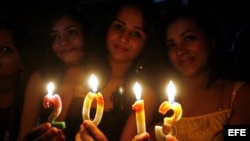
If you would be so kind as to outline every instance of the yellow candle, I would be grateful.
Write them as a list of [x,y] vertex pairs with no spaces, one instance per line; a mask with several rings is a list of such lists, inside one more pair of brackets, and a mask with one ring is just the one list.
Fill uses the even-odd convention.
[[92,88],[93,92],[89,92],[85,98],[84,101],[82,111],[82,116],[83,120],[91,120],[90,117],[90,111],[93,100],[96,100],[97,105],[96,112],[94,119],[92,120],[97,126],[100,122],[103,114],[104,104],[104,100],[102,94],[100,92],[96,93],[97,89],[98,81],[96,77],[92,74],[89,80],[90,85]]
[[[164,126],[168,126],[170,129],[169,133],[167,134],[172,134],[173,136],[173,132],[172,128],[175,122],[177,122],[182,116],[182,109],[181,105],[177,102],[174,101],[174,97],[176,93],[176,90],[174,85],[172,81],[170,81],[167,88],[167,92],[169,100],[170,101],[165,101],[160,105],[159,109],[159,113],[162,113],[160,114],[165,115],[169,110],[173,110],[173,114],[169,117],[165,117],[164,120]],[[155,126],[155,134],[157,139],[160,140],[165,140],[166,136],[165,138],[166,135],[163,133],[162,128],[161,126]]]
[[62,122],[55,121],[60,114],[62,109],[62,104],[60,96],[57,94],[53,94],[54,89],[54,85],[51,81],[47,86],[48,94],[44,97],[43,104],[45,108],[49,108],[49,107],[53,106],[53,110],[49,116],[48,119],[48,121],[50,121],[53,127],[54,126],[60,128],[66,128],[66,126],[65,122],[62,121]]
[[146,132],[145,114],[144,109],[144,100],[141,100],[141,89],[140,85],[136,82],[134,86],[134,93],[135,91],[137,101],[132,105],[132,110],[134,110],[135,111],[136,119],[137,133],[139,134],[141,133]]

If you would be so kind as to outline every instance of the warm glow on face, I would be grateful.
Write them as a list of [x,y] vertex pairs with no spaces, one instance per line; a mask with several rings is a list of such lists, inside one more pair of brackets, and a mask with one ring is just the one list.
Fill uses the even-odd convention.
[[89,80],[89,84],[92,89],[92,90],[95,94],[97,91],[98,80],[97,79],[95,76],[95,75],[92,74]]
[[54,85],[51,81],[47,86],[48,95],[52,96],[54,89]]
[[136,82],[134,86],[134,92],[136,96],[137,101],[138,100],[141,99],[141,86]]
[[173,82],[171,81],[173,80],[171,80],[168,85],[166,90],[168,98],[168,99],[170,102],[174,102],[175,98],[174,100],[175,97],[176,91],[176,89]]

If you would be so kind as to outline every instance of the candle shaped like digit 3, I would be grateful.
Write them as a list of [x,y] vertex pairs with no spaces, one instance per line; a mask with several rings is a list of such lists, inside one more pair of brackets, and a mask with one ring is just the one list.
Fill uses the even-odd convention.
[[[168,86],[167,88],[167,92],[169,100],[170,101],[165,101],[160,105],[159,109],[159,113],[162,113],[160,114],[165,115],[168,111],[173,110],[173,114],[169,117],[165,117],[164,120],[164,126],[166,126],[170,128],[170,132],[169,130],[168,134],[173,134],[172,128],[174,123],[179,120],[182,116],[182,109],[181,105],[177,102],[174,101],[174,96],[176,92],[175,86],[174,85],[172,81],[170,81]],[[166,135],[163,133],[162,128],[161,126],[155,126],[155,134],[157,139],[160,140],[164,140],[166,139]]]
[[140,85],[136,82],[134,86],[134,93],[135,91],[137,101],[132,105],[132,109],[135,111],[136,119],[137,133],[140,134],[144,132],[146,132],[145,114],[144,107],[144,100],[141,100],[141,89]]
[[59,128],[64,128],[62,129],[66,128],[65,122],[61,122],[55,121],[58,116],[60,115],[62,108],[62,104],[60,96],[57,94],[53,94],[54,89],[54,85],[51,81],[47,86],[48,94],[44,97],[43,104],[45,108],[49,108],[49,107],[53,106],[53,110],[51,114],[49,115],[48,120],[49,121],[51,122],[52,126],[58,127]]
[[95,76],[92,74],[89,80],[89,82],[92,88],[93,92],[89,92],[87,95],[84,100],[82,111],[82,116],[83,120],[90,120],[90,111],[93,100],[96,100],[97,104],[97,108],[95,116],[93,120],[93,121],[97,126],[100,122],[103,114],[104,104],[104,100],[102,94],[100,92],[96,93],[97,89],[97,86],[98,82]]

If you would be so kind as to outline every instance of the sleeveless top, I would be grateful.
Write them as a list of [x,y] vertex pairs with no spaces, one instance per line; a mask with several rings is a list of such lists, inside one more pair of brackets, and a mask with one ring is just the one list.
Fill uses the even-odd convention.
[[235,99],[237,92],[241,86],[242,86],[243,82],[236,82],[236,83],[233,90],[231,100],[231,104],[230,108],[215,112],[199,116],[189,117],[183,117],[177,122],[175,124],[176,129],[177,133],[176,135],[179,140],[184,141],[223,141],[224,132],[223,131],[224,125],[226,125],[229,118],[231,114],[233,103]]

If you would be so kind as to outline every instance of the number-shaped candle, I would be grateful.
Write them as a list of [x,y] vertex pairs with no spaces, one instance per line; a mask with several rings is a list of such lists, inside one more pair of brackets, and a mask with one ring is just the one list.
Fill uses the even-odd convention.
[[[162,113],[160,114],[165,115],[168,111],[173,110],[173,114],[169,117],[165,117],[164,120],[164,126],[168,126],[170,129],[170,130],[168,134],[173,134],[172,128],[174,123],[180,119],[182,115],[182,109],[181,105],[177,102],[174,101],[174,98],[176,91],[175,87],[172,81],[170,81],[167,88],[167,92],[169,101],[165,101],[160,105],[159,109],[159,113]],[[166,135],[163,133],[162,128],[161,126],[155,126],[155,134],[157,139],[160,140],[164,140],[166,139]]]
[[48,120],[49,121],[51,122],[52,126],[53,126],[60,128],[64,128],[62,129],[66,128],[65,122],[61,122],[55,121],[60,114],[62,109],[62,104],[60,96],[57,94],[53,94],[54,89],[54,85],[51,81],[47,86],[48,94],[44,97],[43,104],[45,108],[49,108],[49,107],[53,106],[53,110],[51,114],[49,115]]
[[134,86],[134,90],[136,97],[137,101],[132,105],[132,109],[135,111],[136,118],[137,132],[139,134],[145,132],[146,132],[145,114],[144,107],[144,100],[141,99],[141,86],[136,82]]
[[97,78],[92,74],[89,80],[89,83],[92,88],[92,91],[94,92],[89,92],[86,96],[84,100],[82,111],[82,116],[83,120],[90,120],[90,111],[93,100],[96,100],[97,104],[97,108],[95,116],[93,120],[93,121],[97,126],[100,122],[103,114],[104,104],[104,100],[102,94],[100,92],[96,93],[97,92],[97,88],[98,82]]

